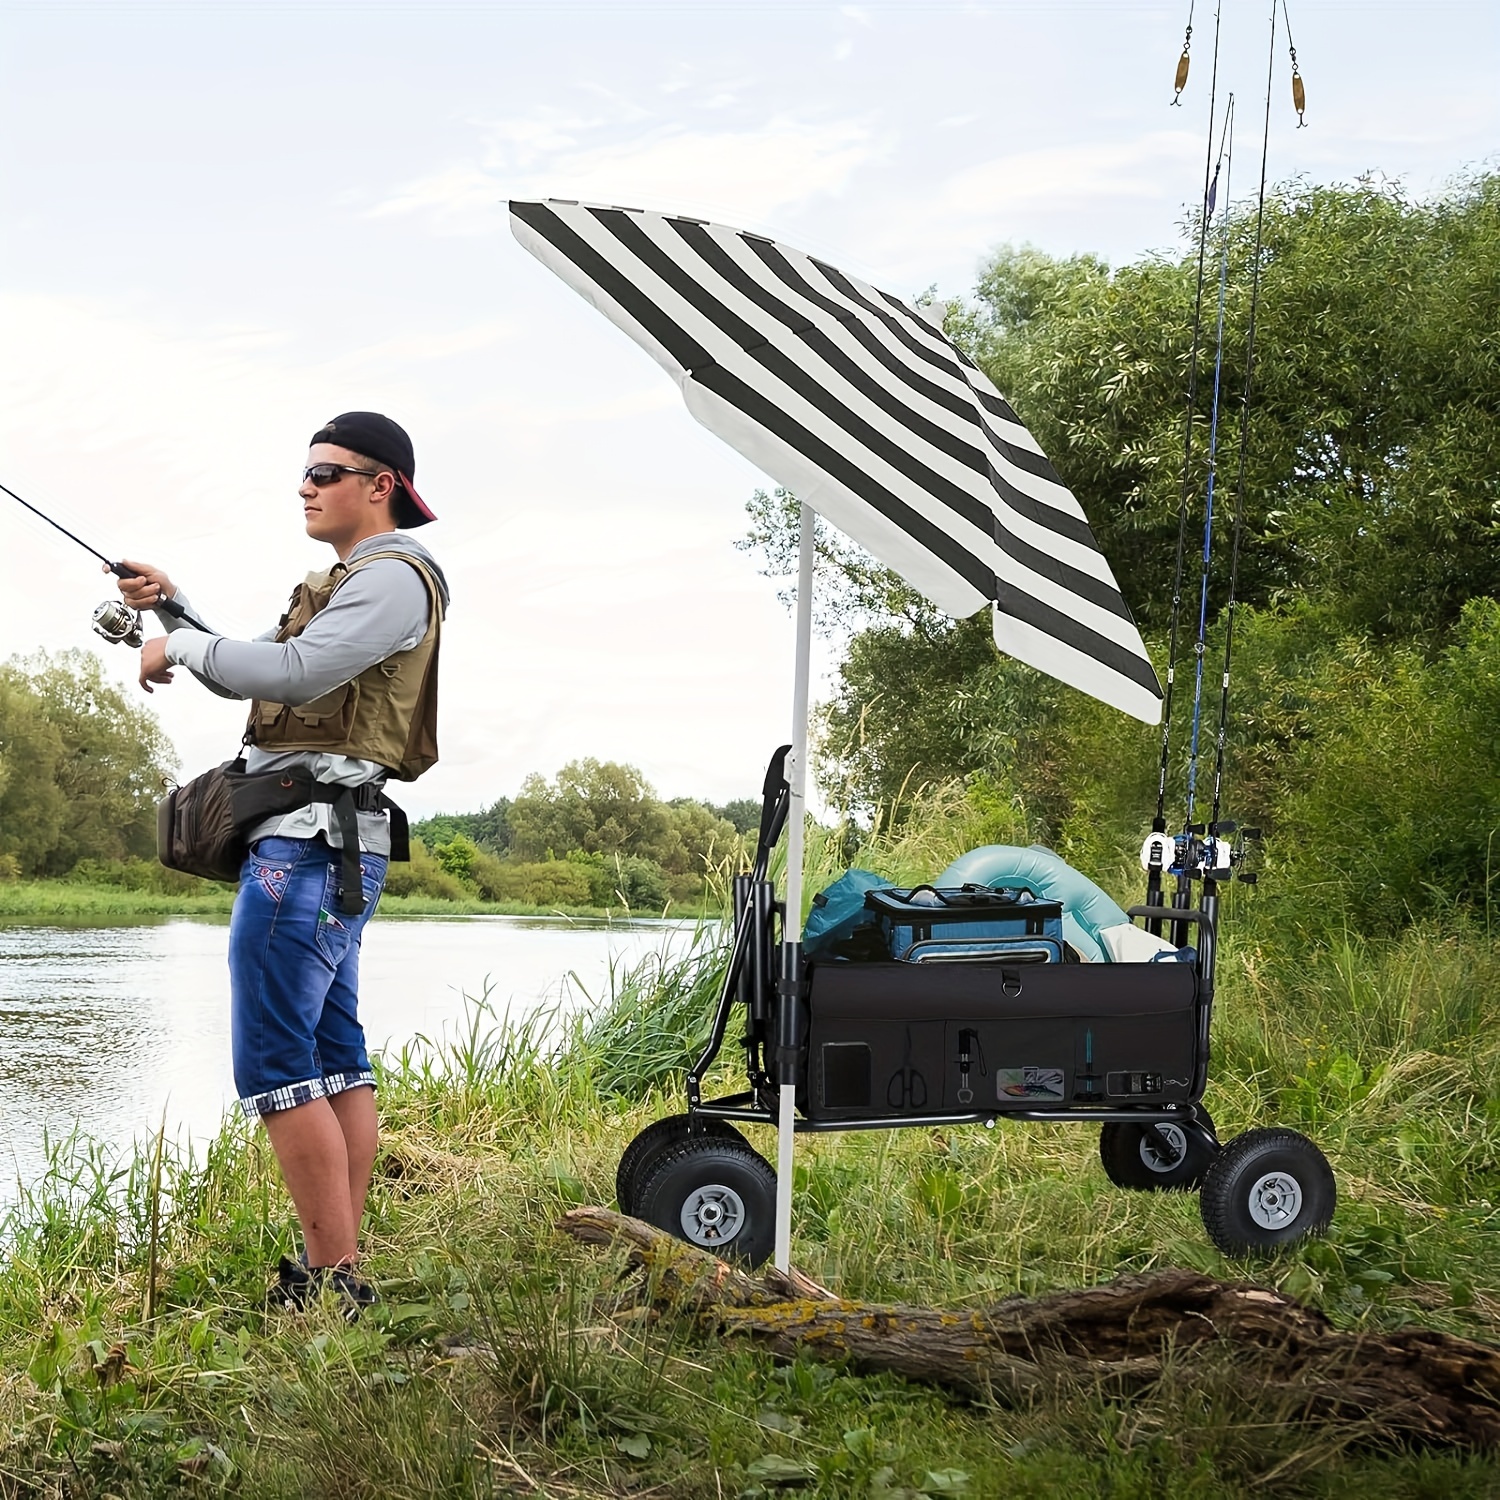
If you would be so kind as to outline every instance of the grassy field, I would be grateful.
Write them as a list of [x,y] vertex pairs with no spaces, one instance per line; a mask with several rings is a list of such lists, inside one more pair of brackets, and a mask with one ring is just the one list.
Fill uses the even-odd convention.
[[[522,1032],[495,1030],[477,1001],[469,1033],[438,1053],[407,1052],[381,1069],[385,1136],[371,1201],[370,1269],[388,1300],[353,1328],[328,1308],[293,1317],[261,1310],[275,1256],[294,1248],[291,1214],[262,1135],[232,1124],[199,1161],[144,1147],[117,1164],[80,1142],[58,1150],[48,1177],[24,1187],[0,1234],[0,1495],[74,1497],[220,1492],[243,1496],[808,1496],[895,1500],[940,1496],[1173,1500],[1212,1496],[1480,1497],[1500,1494],[1500,1457],[1402,1451],[1353,1433],[1292,1422],[1277,1388],[1247,1386],[1227,1362],[1185,1361],[1148,1393],[1116,1404],[1083,1387],[1021,1407],[961,1402],[936,1390],[803,1360],[791,1364],[633,1311],[615,1258],[579,1248],[553,1228],[568,1205],[611,1202],[618,1153],[639,1127],[679,1107],[682,1060],[706,1021],[719,952],[710,930],[694,954],[616,974],[612,1001],[553,1052],[541,1045],[546,1017]],[[1192,1196],[1124,1194],[1104,1180],[1093,1130],[1035,1126],[858,1133],[799,1142],[794,1260],[848,1297],[966,1306],[1171,1264],[1264,1280],[1312,1300],[1346,1328],[1417,1323],[1500,1340],[1500,948],[1481,931],[1414,931],[1382,947],[1351,940],[1273,949],[1251,936],[1227,944],[1210,1106],[1224,1133],[1281,1121],[1312,1134],[1333,1159],[1342,1198],[1331,1235],[1259,1266],[1228,1263],[1209,1246]]]
[[[234,897],[234,887],[198,882],[199,888],[180,892],[129,889],[123,886],[60,879],[0,881],[0,920],[26,921],[108,922],[187,915],[228,916]],[[515,903],[492,903],[479,900],[453,901],[419,895],[400,896],[385,894],[380,908],[382,915],[513,915],[517,916],[562,915],[582,918],[661,917],[661,912],[626,912],[623,908],[541,907]],[[703,907],[673,905],[665,914],[690,920],[707,913]]]

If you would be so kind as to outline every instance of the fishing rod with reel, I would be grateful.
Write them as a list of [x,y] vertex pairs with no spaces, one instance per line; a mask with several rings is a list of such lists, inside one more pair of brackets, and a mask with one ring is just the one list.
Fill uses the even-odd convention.
[[[145,643],[141,611],[134,610],[118,598],[102,601],[92,612],[92,625],[95,633],[108,642],[138,649]],[[108,571],[123,579],[142,577],[121,562],[112,561],[52,518],[1,483],[0,491],[48,524],[103,563]],[[162,596],[151,606],[206,634],[214,633],[174,599]]]
[[[1172,700],[1178,646],[1187,527],[1187,499],[1191,483],[1192,434],[1197,396],[1197,354],[1201,332],[1206,244],[1222,167],[1230,160],[1234,103],[1232,94],[1226,109],[1219,164],[1209,177],[1207,161],[1198,255],[1198,284],[1193,323],[1193,356],[1190,360],[1176,572],[1172,602],[1168,671],[1156,813],[1140,856],[1147,878],[1147,905],[1162,909],[1164,875],[1176,878],[1172,907],[1186,911],[1194,908],[1193,882],[1203,881],[1201,908],[1212,920],[1217,910],[1220,885],[1236,879],[1254,885],[1257,874],[1241,868],[1262,834],[1221,816],[1239,558],[1243,532],[1249,413],[1261,272],[1271,100],[1278,2],[1291,32],[1285,0],[1272,0],[1261,166],[1239,431],[1233,538],[1224,618],[1225,639],[1217,718],[1211,811],[1207,822],[1194,822],[1207,641],[1207,614],[1224,345],[1224,318],[1230,239],[1230,211],[1227,175],[1201,572],[1198,632],[1194,642],[1195,682],[1187,777],[1187,808],[1181,832],[1169,833],[1165,815]],[[1214,98],[1218,68],[1219,16],[1216,12],[1208,149],[1212,158]],[[1293,102],[1301,123],[1305,94],[1295,50],[1292,46]],[[1188,940],[1188,923],[1171,922],[1171,940],[1179,946]],[[1186,81],[1187,39],[1175,82],[1179,96]],[[1162,923],[1156,919],[1147,926],[1160,936]]]

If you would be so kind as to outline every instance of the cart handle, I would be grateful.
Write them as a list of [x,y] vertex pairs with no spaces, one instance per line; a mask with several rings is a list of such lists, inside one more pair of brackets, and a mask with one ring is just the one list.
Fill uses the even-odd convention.
[[1214,918],[1199,909],[1170,907],[1153,905],[1138,905],[1127,909],[1127,915],[1132,918],[1142,918],[1156,920],[1196,923],[1212,936],[1216,931]]
[[773,754],[764,779],[762,812],[754,866],[754,879],[764,879],[768,869],[771,852],[779,838],[788,816],[791,790],[785,776],[785,760],[792,747],[783,744]]

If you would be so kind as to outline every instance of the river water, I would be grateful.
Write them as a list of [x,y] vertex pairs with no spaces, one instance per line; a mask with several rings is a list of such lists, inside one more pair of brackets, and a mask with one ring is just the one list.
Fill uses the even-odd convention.
[[[178,919],[110,926],[0,925],[0,1203],[14,1201],[17,1184],[32,1182],[46,1161],[45,1143],[79,1132],[119,1151],[155,1135],[165,1117],[168,1138],[184,1145],[210,1139],[233,1103],[228,1016],[227,919]],[[656,921],[606,923],[545,918],[382,918],[367,927],[361,962],[361,1012],[372,1049],[395,1053],[407,1042],[457,1037],[472,1010],[464,998],[484,995],[497,1018],[521,1019],[543,1007],[595,1005],[609,994],[610,965],[627,966],[654,948],[686,948],[692,924]]]

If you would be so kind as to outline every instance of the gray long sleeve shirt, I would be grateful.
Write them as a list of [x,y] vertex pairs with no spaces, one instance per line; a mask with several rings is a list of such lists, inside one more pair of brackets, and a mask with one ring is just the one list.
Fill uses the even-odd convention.
[[[252,641],[239,641],[195,631],[173,616],[157,614],[169,633],[165,654],[170,662],[186,667],[212,691],[227,698],[256,698],[298,705],[315,700],[392,655],[415,647],[427,633],[430,606],[426,586],[416,570],[396,558],[381,559],[355,572],[297,637],[278,644],[274,628]],[[268,752],[249,745],[245,764],[251,773],[302,765],[323,783],[353,786],[384,782],[388,769],[374,762],[322,752]],[[271,836],[310,838],[321,834],[334,848],[342,845],[330,805],[321,803],[271,818],[249,831],[248,842]],[[400,551],[421,559],[438,579],[446,606],[449,591],[440,567],[421,544],[405,533],[391,532],[368,538],[356,545],[346,560],[352,564],[371,552]],[[386,815],[359,813],[360,848],[375,854],[388,854],[390,845]],[[180,589],[175,599],[197,615]]]

